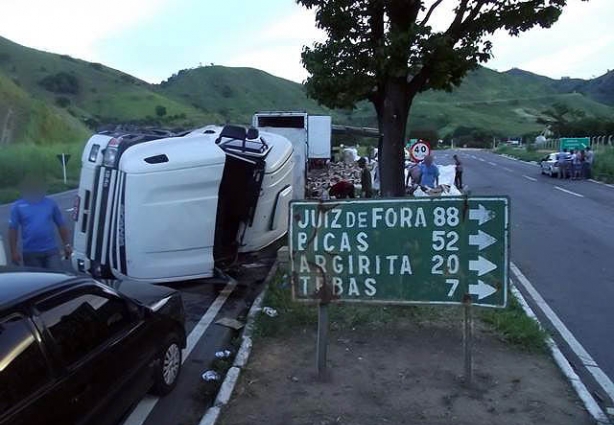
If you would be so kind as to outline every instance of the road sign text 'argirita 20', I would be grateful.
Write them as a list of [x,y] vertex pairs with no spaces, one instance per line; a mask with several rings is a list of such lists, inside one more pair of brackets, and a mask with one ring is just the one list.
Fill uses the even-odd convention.
[[461,304],[466,294],[472,295],[473,305],[504,307],[507,302],[509,251],[509,200],[505,197],[471,197],[467,198],[439,198],[337,201],[326,202],[296,201],[291,204],[289,241],[293,283],[293,296],[296,300],[313,301],[324,296],[346,302],[364,302],[393,304]]

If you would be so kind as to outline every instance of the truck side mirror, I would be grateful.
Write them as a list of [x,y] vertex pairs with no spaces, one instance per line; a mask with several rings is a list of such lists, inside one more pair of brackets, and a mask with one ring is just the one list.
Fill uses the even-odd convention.
[[253,140],[258,139],[259,135],[259,130],[253,127],[250,127],[247,131],[246,135],[246,139],[249,140]]

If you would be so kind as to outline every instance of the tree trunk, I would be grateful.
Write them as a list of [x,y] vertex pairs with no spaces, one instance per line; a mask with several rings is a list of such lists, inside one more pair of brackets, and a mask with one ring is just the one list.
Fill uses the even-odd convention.
[[381,189],[383,197],[401,197],[405,195],[405,181],[404,168],[405,162],[404,147],[407,119],[413,97],[407,93],[407,84],[404,79],[396,78],[388,80],[386,87],[382,120],[383,128],[383,142],[382,150],[379,154],[381,177]]

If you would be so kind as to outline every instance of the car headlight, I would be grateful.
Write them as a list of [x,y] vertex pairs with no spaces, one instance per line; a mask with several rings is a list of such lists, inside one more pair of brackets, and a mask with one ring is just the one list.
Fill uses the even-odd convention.
[[100,148],[100,145],[96,144],[92,145],[89,155],[89,158],[88,158],[90,162],[96,162]]

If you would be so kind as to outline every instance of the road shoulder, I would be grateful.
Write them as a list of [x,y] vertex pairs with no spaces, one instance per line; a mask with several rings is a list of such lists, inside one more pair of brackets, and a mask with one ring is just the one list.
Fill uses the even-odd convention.
[[[251,360],[243,370],[235,391],[235,396],[223,410],[219,424],[232,425],[256,423],[350,423],[355,424],[420,422],[429,423],[515,424],[520,423],[563,424],[588,424],[592,422],[582,403],[546,352],[533,345],[513,344],[509,337],[515,332],[496,321],[508,323],[508,316],[518,314],[516,310],[490,313],[485,317],[491,324],[479,319],[475,325],[475,378],[473,387],[466,387],[463,378],[462,312],[459,308],[405,307],[370,307],[331,306],[331,334],[329,352],[330,375],[327,382],[318,381],[315,369],[315,328],[313,307],[288,304],[273,289],[264,302],[278,308],[278,317],[260,316]],[[275,284],[288,287],[283,278]]]

